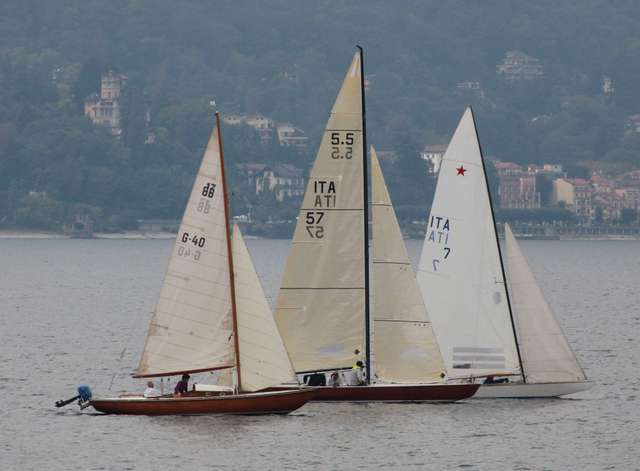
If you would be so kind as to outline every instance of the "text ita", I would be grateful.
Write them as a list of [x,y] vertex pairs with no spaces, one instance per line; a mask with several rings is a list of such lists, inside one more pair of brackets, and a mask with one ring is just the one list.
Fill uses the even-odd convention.
[[315,195],[314,198],[314,207],[319,208],[332,208],[336,206],[336,183],[332,180],[318,180],[314,182],[313,190]]

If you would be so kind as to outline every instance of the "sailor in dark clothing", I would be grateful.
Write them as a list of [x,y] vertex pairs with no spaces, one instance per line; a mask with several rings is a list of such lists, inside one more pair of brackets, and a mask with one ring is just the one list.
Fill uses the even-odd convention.
[[186,374],[182,374],[182,378],[176,385],[176,386],[174,390],[174,395],[179,396],[183,394],[188,392],[188,382],[190,378],[190,375]]

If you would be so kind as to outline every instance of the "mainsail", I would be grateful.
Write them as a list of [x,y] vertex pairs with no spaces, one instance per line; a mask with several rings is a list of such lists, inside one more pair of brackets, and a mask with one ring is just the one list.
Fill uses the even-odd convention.
[[246,391],[256,391],[285,382],[295,380],[295,375],[285,348],[274,321],[272,313],[265,296],[243,237],[237,224],[233,232],[233,254],[240,361],[242,376],[242,388]]
[[517,347],[515,340],[488,191],[488,187],[472,111],[468,108],[460,121],[442,161],[419,266],[418,281],[450,376],[485,375],[495,373],[517,373],[520,369]]
[[225,183],[221,173],[221,158],[218,132],[215,128],[209,141],[180,226],[160,295],[149,329],[143,353],[137,371],[137,376],[158,376],[231,367],[235,365],[226,228],[223,192]]
[[373,303],[375,342],[374,346],[376,373],[379,378],[386,381],[401,383],[440,381],[445,368],[416,279],[406,249],[375,150],[371,148],[372,211],[373,235]]
[[564,335],[562,330],[544,297],[509,226],[505,225],[506,266],[508,279],[508,285],[515,324],[517,329],[518,340],[527,381],[531,383],[585,381],[586,377]]
[[329,118],[309,180],[300,212],[277,301],[276,321],[296,372],[349,367],[363,356],[365,338],[364,212],[363,189],[363,128],[360,53],[355,53]]

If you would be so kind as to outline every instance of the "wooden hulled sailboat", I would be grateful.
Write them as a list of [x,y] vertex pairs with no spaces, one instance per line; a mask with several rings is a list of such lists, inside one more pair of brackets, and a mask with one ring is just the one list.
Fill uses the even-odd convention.
[[467,377],[479,382],[490,377],[509,378],[509,383],[483,384],[475,397],[549,397],[563,395],[588,389],[589,384],[542,295],[509,229],[507,229],[507,274],[503,265],[483,159],[472,111],[469,107],[465,112],[443,157],[419,266],[418,281],[451,379]]
[[[332,386],[317,386],[315,400],[332,401],[452,401],[469,397],[477,390],[477,385],[426,384],[433,380],[433,369],[426,360],[421,366],[416,358],[429,350],[418,327],[412,332],[412,313],[408,312],[393,320],[388,313],[375,320],[381,331],[376,336],[376,361],[381,361],[383,381],[372,383],[372,336],[370,325],[368,206],[366,135],[362,54],[361,48],[354,56],[331,112],[309,180],[300,212],[277,301],[276,321],[297,375],[320,375],[324,378],[338,377]],[[353,365],[360,361],[364,363],[367,373],[364,385],[352,385],[347,378]],[[405,293],[386,290],[383,296],[402,297]],[[402,356],[408,353],[415,356],[406,361]],[[396,346],[394,342],[406,342],[410,344]]]
[[294,373],[243,238],[238,227],[230,233],[219,116],[216,113],[216,127],[209,141],[184,214],[157,305],[150,325],[144,350],[135,377],[160,377],[218,370],[232,370],[235,383],[232,394],[192,391],[179,397],[167,396],[148,398],[128,394],[120,397],[91,399],[90,403],[96,410],[107,413],[156,415],[161,414],[245,413],[250,414],[287,413],[300,407],[311,398],[313,391],[293,390],[274,392],[254,392],[294,378]]

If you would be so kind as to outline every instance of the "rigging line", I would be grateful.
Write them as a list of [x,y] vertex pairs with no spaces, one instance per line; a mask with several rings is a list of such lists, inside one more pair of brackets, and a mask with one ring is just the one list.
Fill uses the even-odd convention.
[[134,316],[133,325],[129,329],[129,334],[126,339],[124,347],[121,352],[116,362],[116,364],[118,367],[112,375],[108,388],[108,391],[111,391],[113,385],[116,377],[119,375],[119,369],[122,363],[122,361],[128,349],[129,344],[134,334],[137,334],[137,328],[143,315]]

